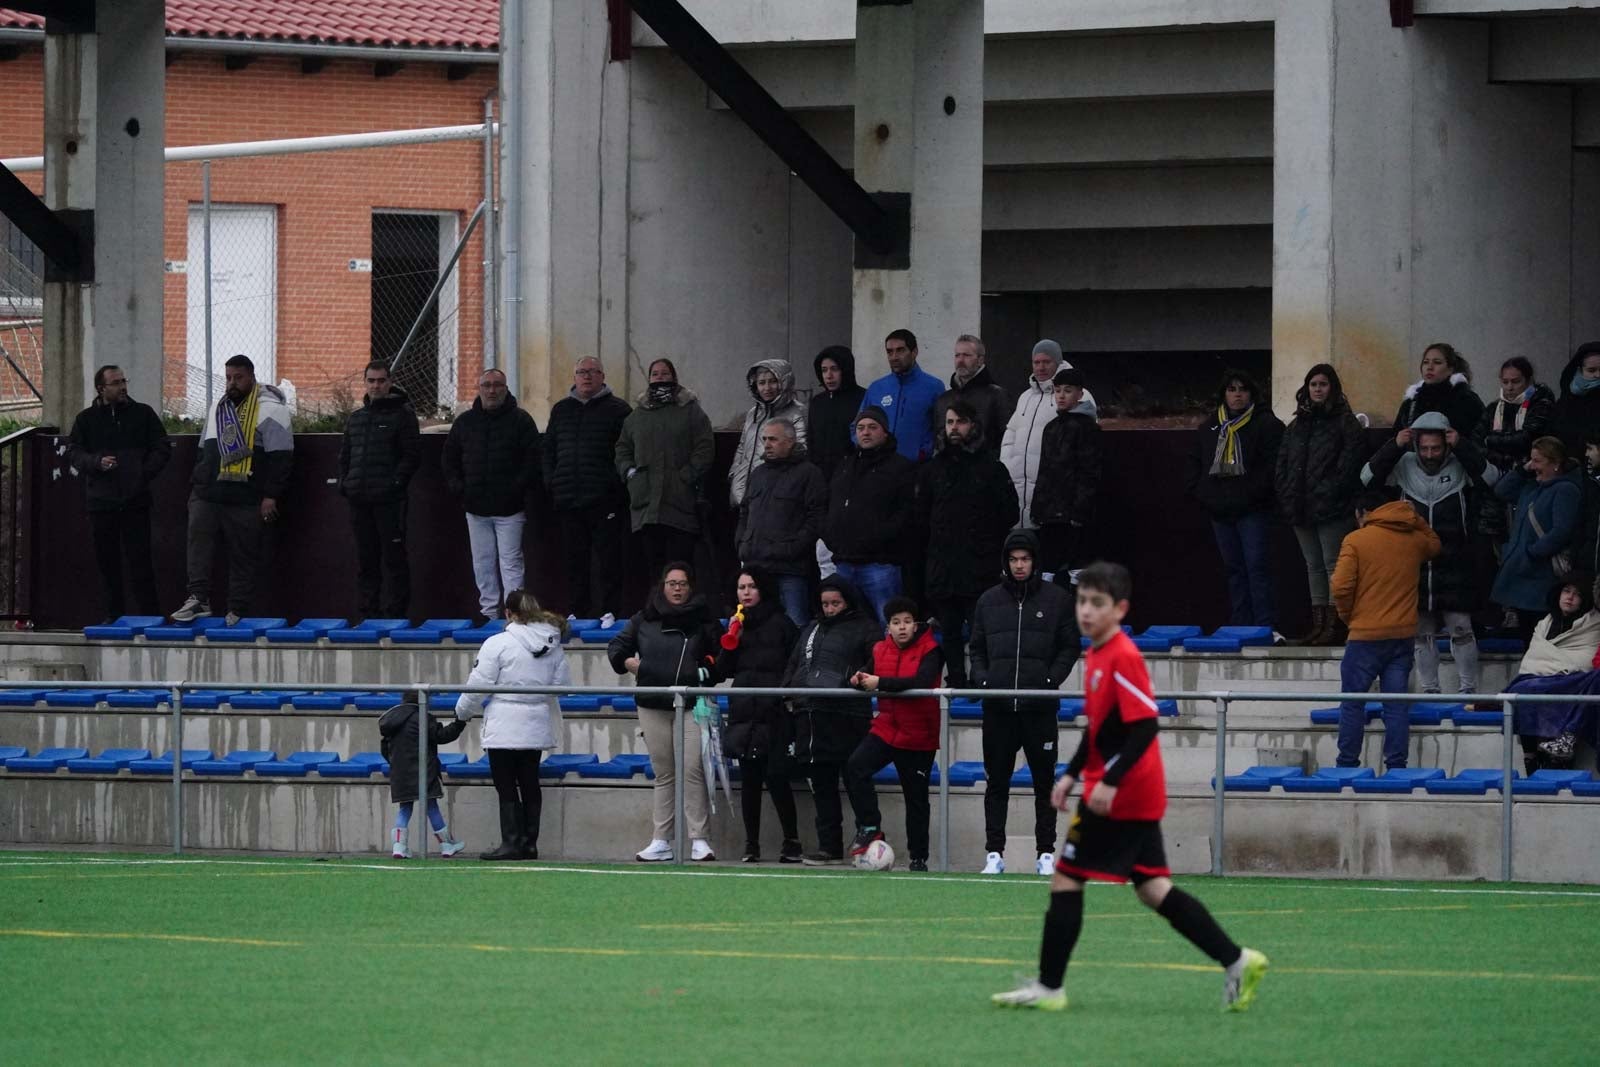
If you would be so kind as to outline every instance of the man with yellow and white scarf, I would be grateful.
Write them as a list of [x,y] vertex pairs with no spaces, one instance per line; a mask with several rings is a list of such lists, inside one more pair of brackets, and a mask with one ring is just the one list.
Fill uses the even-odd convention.
[[293,436],[285,396],[278,388],[256,382],[252,360],[240,353],[225,362],[226,391],[207,418],[193,475],[188,511],[187,568],[189,597],[171,618],[183,623],[211,615],[210,582],[216,541],[219,534],[226,540],[229,563],[227,621],[230,626],[247,613],[254,593],[267,525],[279,520],[278,502],[287,484],[293,460]]

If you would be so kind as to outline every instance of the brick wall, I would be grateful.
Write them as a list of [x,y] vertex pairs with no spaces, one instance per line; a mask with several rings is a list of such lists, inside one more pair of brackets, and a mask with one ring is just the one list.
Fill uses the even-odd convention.
[[[372,256],[372,213],[388,209],[454,212],[458,233],[482,198],[482,146],[468,142],[215,161],[212,170],[213,203],[275,206],[277,235],[276,377],[293,380],[303,401],[322,402],[339,382],[354,384],[371,353],[371,274],[351,272],[348,260]],[[173,146],[480,123],[484,97],[496,91],[493,66],[474,66],[461,80],[450,81],[443,64],[410,63],[388,77],[375,77],[372,63],[333,60],[316,74],[305,74],[298,59],[259,57],[242,70],[227,71],[222,56],[176,53],[167,67],[167,145]],[[0,156],[33,155],[42,152],[42,49],[31,49],[0,65]],[[482,355],[482,227],[459,261],[457,395],[470,399]],[[188,208],[201,202],[201,165],[187,162],[167,166],[164,259],[188,260]],[[167,400],[181,396],[187,345],[187,278],[179,273],[166,277],[164,326]],[[37,191],[41,175],[24,175]]]

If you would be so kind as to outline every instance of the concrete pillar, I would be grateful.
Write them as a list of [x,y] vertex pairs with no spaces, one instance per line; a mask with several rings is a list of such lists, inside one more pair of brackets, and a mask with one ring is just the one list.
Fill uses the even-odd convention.
[[115,362],[126,370],[132,396],[160,408],[163,382],[163,293],[162,246],[164,167],[164,0],[96,0],[93,32],[47,34],[45,56],[45,202],[50,208],[92,210],[94,225],[93,282],[47,282],[45,287],[44,420],[65,428],[92,395],[91,380],[96,365]]
[[910,260],[908,269],[856,269],[853,276],[852,339],[863,381],[886,373],[882,340],[893,329],[906,326],[918,335],[923,369],[946,379],[952,371],[953,339],[963,332],[977,332],[980,319],[983,162],[983,0],[916,0],[901,4],[857,4],[855,53],[854,168],[857,181],[868,191],[911,194]]
[[517,92],[509,136],[521,138],[521,174],[503,173],[502,183],[514,183],[521,201],[517,251],[520,259],[518,398],[544,425],[551,405],[570,389],[573,364],[583,356],[599,356],[608,369],[608,383],[620,394],[627,395],[627,228],[629,132],[629,64],[609,61],[609,23],[605,4],[516,0],[520,5],[523,47],[509,91]]

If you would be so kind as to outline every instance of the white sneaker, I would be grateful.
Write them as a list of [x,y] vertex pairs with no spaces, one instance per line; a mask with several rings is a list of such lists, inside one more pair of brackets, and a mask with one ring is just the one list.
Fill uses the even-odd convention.
[[1002,854],[997,852],[989,852],[986,856],[986,862],[981,872],[984,874],[1003,874],[1005,871],[1005,863]]
[[1036,979],[1030,979],[1013,991],[991,995],[991,1002],[1002,1007],[1029,1008],[1048,1011],[1064,1011],[1067,1006],[1067,998],[1063,989],[1050,989],[1044,986]]
[[614,626],[616,621],[615,615],[610,612],[606,612],[601,616],[600,621],[602,628],[610,628]]
[[393,830],[393,836],[392,859],[407,859],[411,857],[406,839],[408,831],[398,827]]
[[1271,642],[1274,647],[1282,647],[1287,645],[1287,638],[1281,633],[1275,630],[1271,634]]
[[225,625],[228,627],[233,627],[237,625],[241,617],[233,611],[229,611],[225,616]]
[[445,832],[436,832],[434,835],[440,847],[440,854],[442,858],[450,858],[462,852],[466,846],[464,841],[447,837]]
[[211,612],[208,602],[202,600],[195,596],[189,596],[181,607],[172,613],[171,618],[176,622],[182,623],[191,622],[198,618],[209,617]]
[[665,862],[674,860],[674,850],[670,843],[661,839],[653,839],[645,849],[636,854],[636,859],[641,862]]
[[691,850],[691,861],[710,861],[715,860],[715,854],[708,842],[703,839],[693,839]]
[[1054,854],[1045,852],[1047,853],[1040,853],[1036,865],[1036,874],[1047,877],[1051,876],[1054,872]]

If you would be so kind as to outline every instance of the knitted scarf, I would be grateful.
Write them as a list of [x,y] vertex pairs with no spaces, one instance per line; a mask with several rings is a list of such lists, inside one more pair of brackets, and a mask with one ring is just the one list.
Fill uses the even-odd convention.
[[257,426],[260,387],[256,384],[244,399],[236,405],[225,395],[218,403],[216,410],[216,434],[220,463],[218,481],[231,482],[248,482],[252,470],[254,439]]
[[1253,418],[1254,404],[1232,419],[1227,418],[1227,407],[1219,404],[1217,415],[1219,430],[1215,455],[1209,473],[1214,476],[1243,476],[1246,472],[1241,449],[1237,441],[1237,434]]

